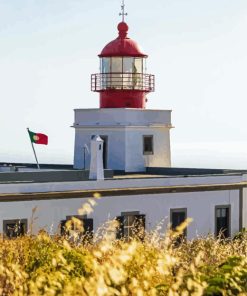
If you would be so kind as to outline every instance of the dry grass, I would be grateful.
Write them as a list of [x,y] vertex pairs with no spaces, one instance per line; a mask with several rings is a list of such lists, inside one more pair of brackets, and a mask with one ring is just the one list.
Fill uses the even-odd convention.
[[134,239],[129,242],[117,241],[112,238],[112,230],[116,225],[109,223],[97,238],[98,242],[93,244],[81,243],[74,229],[69,238],[50,237],[45,231],[36,236],[29,235],[12,240],[2,239],[0,243],[0,295],[103,295],[167,295],[171,296],[222,295],[247,295],[247,237],[243,235],[236,239],[227,241],[217,240],[212,237],[201,238],[175,245],[177,235],[182,232],[184,225],[176,232],[169,231],[163,236],[157,231],[147,233],[144,243]]

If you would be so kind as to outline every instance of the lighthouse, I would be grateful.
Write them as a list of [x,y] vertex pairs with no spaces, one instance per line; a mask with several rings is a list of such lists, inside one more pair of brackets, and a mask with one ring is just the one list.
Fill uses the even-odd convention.
[[[155,91],[155,76],[147,73],[146,63],[148,55],[143,52],[136,41],[135,41],[128,36],[129,27],[125,21],[124,16],[126,15],[123,3],[121,15],[123,20],[117,25],[118,36],[112,41],[105,45],[98,56],[100,64],[100,73],[91,75],[91,91],[99,93],[99,109],[75,109],[75,118],[73,126],[75,130],[74,168],[79,169],[88,169],[90,166],[90,142],[93,137],[97,135],[103,140],[103,165],[105,169],[109,169],[126,172],[145,172],[147,167],[171,167],[170,146],[171,110],[154,110],[146,108],[147,98],[148,93]],[[89,150],[84,148],[89,146]]]
[[100,108],[139,108],[144,109],[147,101],[146,94],[150,92],[154,91],[154,75],[148,74],[146,72],[146,63],[147,55],[143,53],[137,43],[128,37],[128,25],[123,21],[117,25],[118,33],[118,37],[105,46],[99,55],[100,61],[100,73],[91,75],[91,90],[100,93]]

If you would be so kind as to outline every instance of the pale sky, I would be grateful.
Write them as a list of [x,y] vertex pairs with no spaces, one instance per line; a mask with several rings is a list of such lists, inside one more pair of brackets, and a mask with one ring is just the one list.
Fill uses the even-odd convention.
[[[247,168],[247,0],[241,0],[126,0],[126,7],[128,14],[129,36],[138,42],[149,56],[147,63],[147,72],[156,76],[156,92],[148,96],[149,100],[147,108],[172,109],[172,122],[175,128],[171,132],[172,165],[178,167]],[[35,162],[26,128],[36,132],[43,132],[49,136],[49,146],[35,145],[40,163],[73,163],[74,131],[72,127],[75,108],[94,108],[99,106],[98,94],[90,92],[90,74],[99,72],[98,54],[107,43],[117,37],[117,29],[121,0],[0,0],[0,99],[1,105],[0,128],[0,162]]]

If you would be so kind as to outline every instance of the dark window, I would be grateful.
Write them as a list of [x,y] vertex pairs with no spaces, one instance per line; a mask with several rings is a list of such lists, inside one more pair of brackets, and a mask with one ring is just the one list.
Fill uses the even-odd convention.
[[65,235],[69,234],[66,228],[66,224],[67,220],[61,220],[60,223],[60,232],[61,236],[65,236]]
[[[187,217],[187,209],[183,209],[185,208],[181,209],[171,209],[171,213],[170,218],[171,226],[173,230],[176,230],[176,226],[177,227],[185,221]],[[176,240],[178,244],[186,237],[187,233],[187,229],[184,229],[183,234],[180,235]]]
[[106,135],[100,135],[100,137],[103,141],[103,168],[106,169],[107,167],[107,163],[108,147],[108,136]]
[[145,135],[147,136],[143,136],[143,154],[145,155],[149,154],[153,154],[153,136],[151,135]]
[[[69,236],[70,234],[70,230],[72,231],[79,232],[79,239],[83,239],[82,240],[91,242],[93,238],[93,219],[89,218],[83,218],[80,216],[74,215],[76,216],[68,216],[67,215],[66,220],[61,220],[60,223],[60,234],[63,236]],[[83,231],[75,224],[74,223],[72,217],[74,217],[78,219],[82,222],[83,230]],[[70,220],[70,224],[69,222]]]
[[216,236],[220,236],[224,238],[226,238],[230,236],[230,207],[228,206],[217,206],[215,210],[216,212]]
[[119,239],[125,238],[128,242],[131,238],[137,238],[141,240],[144,240],[145,230],[145,215],[136,214],[134,211],[133,213],[129,212],[131,213],[121,215],[116,218],[119,223],[119,227],[117,229],[116,238]]
[[27,219],[15,219],[13,220],[4,220],[3,223],[3,231],[5,235],[9,238],[15,238],[22,235],[26,234],[27,230]]

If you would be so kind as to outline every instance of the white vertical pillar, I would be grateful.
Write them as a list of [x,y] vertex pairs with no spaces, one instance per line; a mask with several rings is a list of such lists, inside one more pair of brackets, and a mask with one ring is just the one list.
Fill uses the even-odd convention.
[[103,140],[99,137],[101,136],[95,135],[97,136],[93,136],[91,140],[91,155],[90,166],[89,179],[98,180],[104,180],[104,176],[103,159]]

